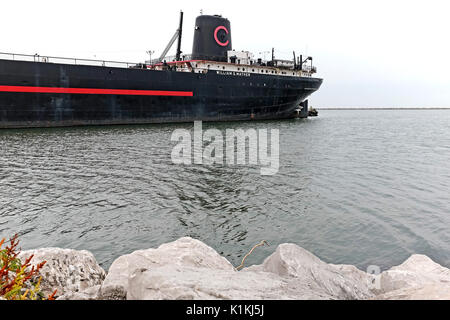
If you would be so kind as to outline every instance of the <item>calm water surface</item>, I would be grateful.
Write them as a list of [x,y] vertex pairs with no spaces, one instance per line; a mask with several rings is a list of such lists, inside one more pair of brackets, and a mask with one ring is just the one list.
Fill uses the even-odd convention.
[[16,130],[0,130],[0,237],[8,237],[18,231],[23,249],[42,247],[61,247],[91,250],[105,269],[115,258],[138,249],[149,248],[186,236],[194,237],[210,245],[237,266],[252,246],[264,239],[271,243],[270,247],[258,248],[247,261],[248,264],[261,263],[280,243],[291,242],[306,248],[327,262],[353,264],[363,269],[372,264],[387,268],[400,263],[413,253],[421,253],[450,268],[450,110],[333,111],[321,110],[319,117],[305,120],[256,122],[217,123],[205,125],[223,130],[227,128],[280,129],[280,172],[273,176],[260,176],[258,167],[196,166],[173,165],[170,156],[174,143],[169,140],[173,130],[180,127],[191,129],[193,124]]

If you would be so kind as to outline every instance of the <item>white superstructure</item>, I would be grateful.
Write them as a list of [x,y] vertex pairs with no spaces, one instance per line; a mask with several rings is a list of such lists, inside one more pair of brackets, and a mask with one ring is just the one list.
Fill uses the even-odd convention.
[[247,51],[234,51],[228,51],[228,62],[211,61],[203,60],[189,60],[189,56],[185,56],[183,61],[174,61],[147,66],[149,69],[162,70],[169,68],[174,68],[180,72],[188,72],[201,73],[216,72],[225,75],[248,76],[254,74],[279,76],[302,77],[311,77],[316,71],[314,67],[304,64],[301,69],[295,66],[293,61],[285,60],[263,61],[261,59],[255,60],[253,54]]

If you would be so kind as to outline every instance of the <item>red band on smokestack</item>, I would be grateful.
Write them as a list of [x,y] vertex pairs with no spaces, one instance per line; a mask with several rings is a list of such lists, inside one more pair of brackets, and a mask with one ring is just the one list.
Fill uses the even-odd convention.
[[228,40],[224,43],[219,40],[217,35],[220,30],[224,30],[227,35],[229,32],[226,27],[222,26],[220,26],[216,28],[214,34],[214,38],[218,45],[225,47],[226,46],[229,44],[229,40]]

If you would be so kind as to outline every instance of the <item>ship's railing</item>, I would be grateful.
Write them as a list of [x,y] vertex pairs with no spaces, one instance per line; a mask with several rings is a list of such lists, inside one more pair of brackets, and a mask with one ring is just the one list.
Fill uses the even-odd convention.
[[[150,65],[160,63],[164,61],[168,62],[172,62],[176,61],[176,57],[175,55],[173,56],[166,56],[161,62],[158,57],[158,59],[146,60],[145,63]],[[192,55],[190,54],[185,54],[180,57],[182,61],[188,61],[192,59]]]
[[[316,68],[313,66],[308,65],[304,62],[302,69],[305,72],[316,72]],[[292,64],[292,68],[294,64],[293,61],[289,60],[277,60],[278,64],[276,65],[279,67],[283,67],[283,65],[287,65]],[[181,55],[181,60],[183,61],[187,61],[192,60],[192,54],[183,54],[185,55]],[[162,60],[168,62],[172,62],[176,60],[176,56],[167,56]],[[271,66],[272,61],[270,60],[261,60],[261,64],[265,66]],[[161,62],[163,62],[158,60],[160,59],[154,59],[151,61],[147,60],[146,63],[149,64],[155,64]],[[254,63],[256,63],[257,59],[253,59]]]
[[139,63],[123,62],[103,60],[98,60],[78,58],[57,57],[49,56],[45,56],[37,54],[33,55],[0,52],[0,59],[10,60],[25,61],[47,63],[73,64],[76,65],[86,65],[101,66],[121,68],[125,68],[136,67]]

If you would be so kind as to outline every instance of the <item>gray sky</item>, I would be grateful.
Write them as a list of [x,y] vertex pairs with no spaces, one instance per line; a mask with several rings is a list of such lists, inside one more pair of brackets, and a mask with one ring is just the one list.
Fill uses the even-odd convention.
[[185,54],[191,52],[195,18],[203,8],[203,14],[221,14],[230,19],[234,50],[250,50],[256,54],[276,47],[276,58],[292,58],[292,51],[313,56],[318,72],[317,76],[324,78],[324,86],[309,99],[312,105],[318,107],[432,107],[450,107],[450,43],[448,34],[450,30],[450,4],[446,1],[433,0],[421,1],[386,0],[368,1],[345,0],[283,1],[191,1],[95,0],[59,1],[49,0],[29,1],[17,0],[11,1],[3,0],[1,4],[0,35],[0,51],[21,53],[104,59],[138,62],[148,59],[145,50],[156,50],[155,57],[160,54],[178,26],[179,10],[184,10],[184,34],[182,48]]

